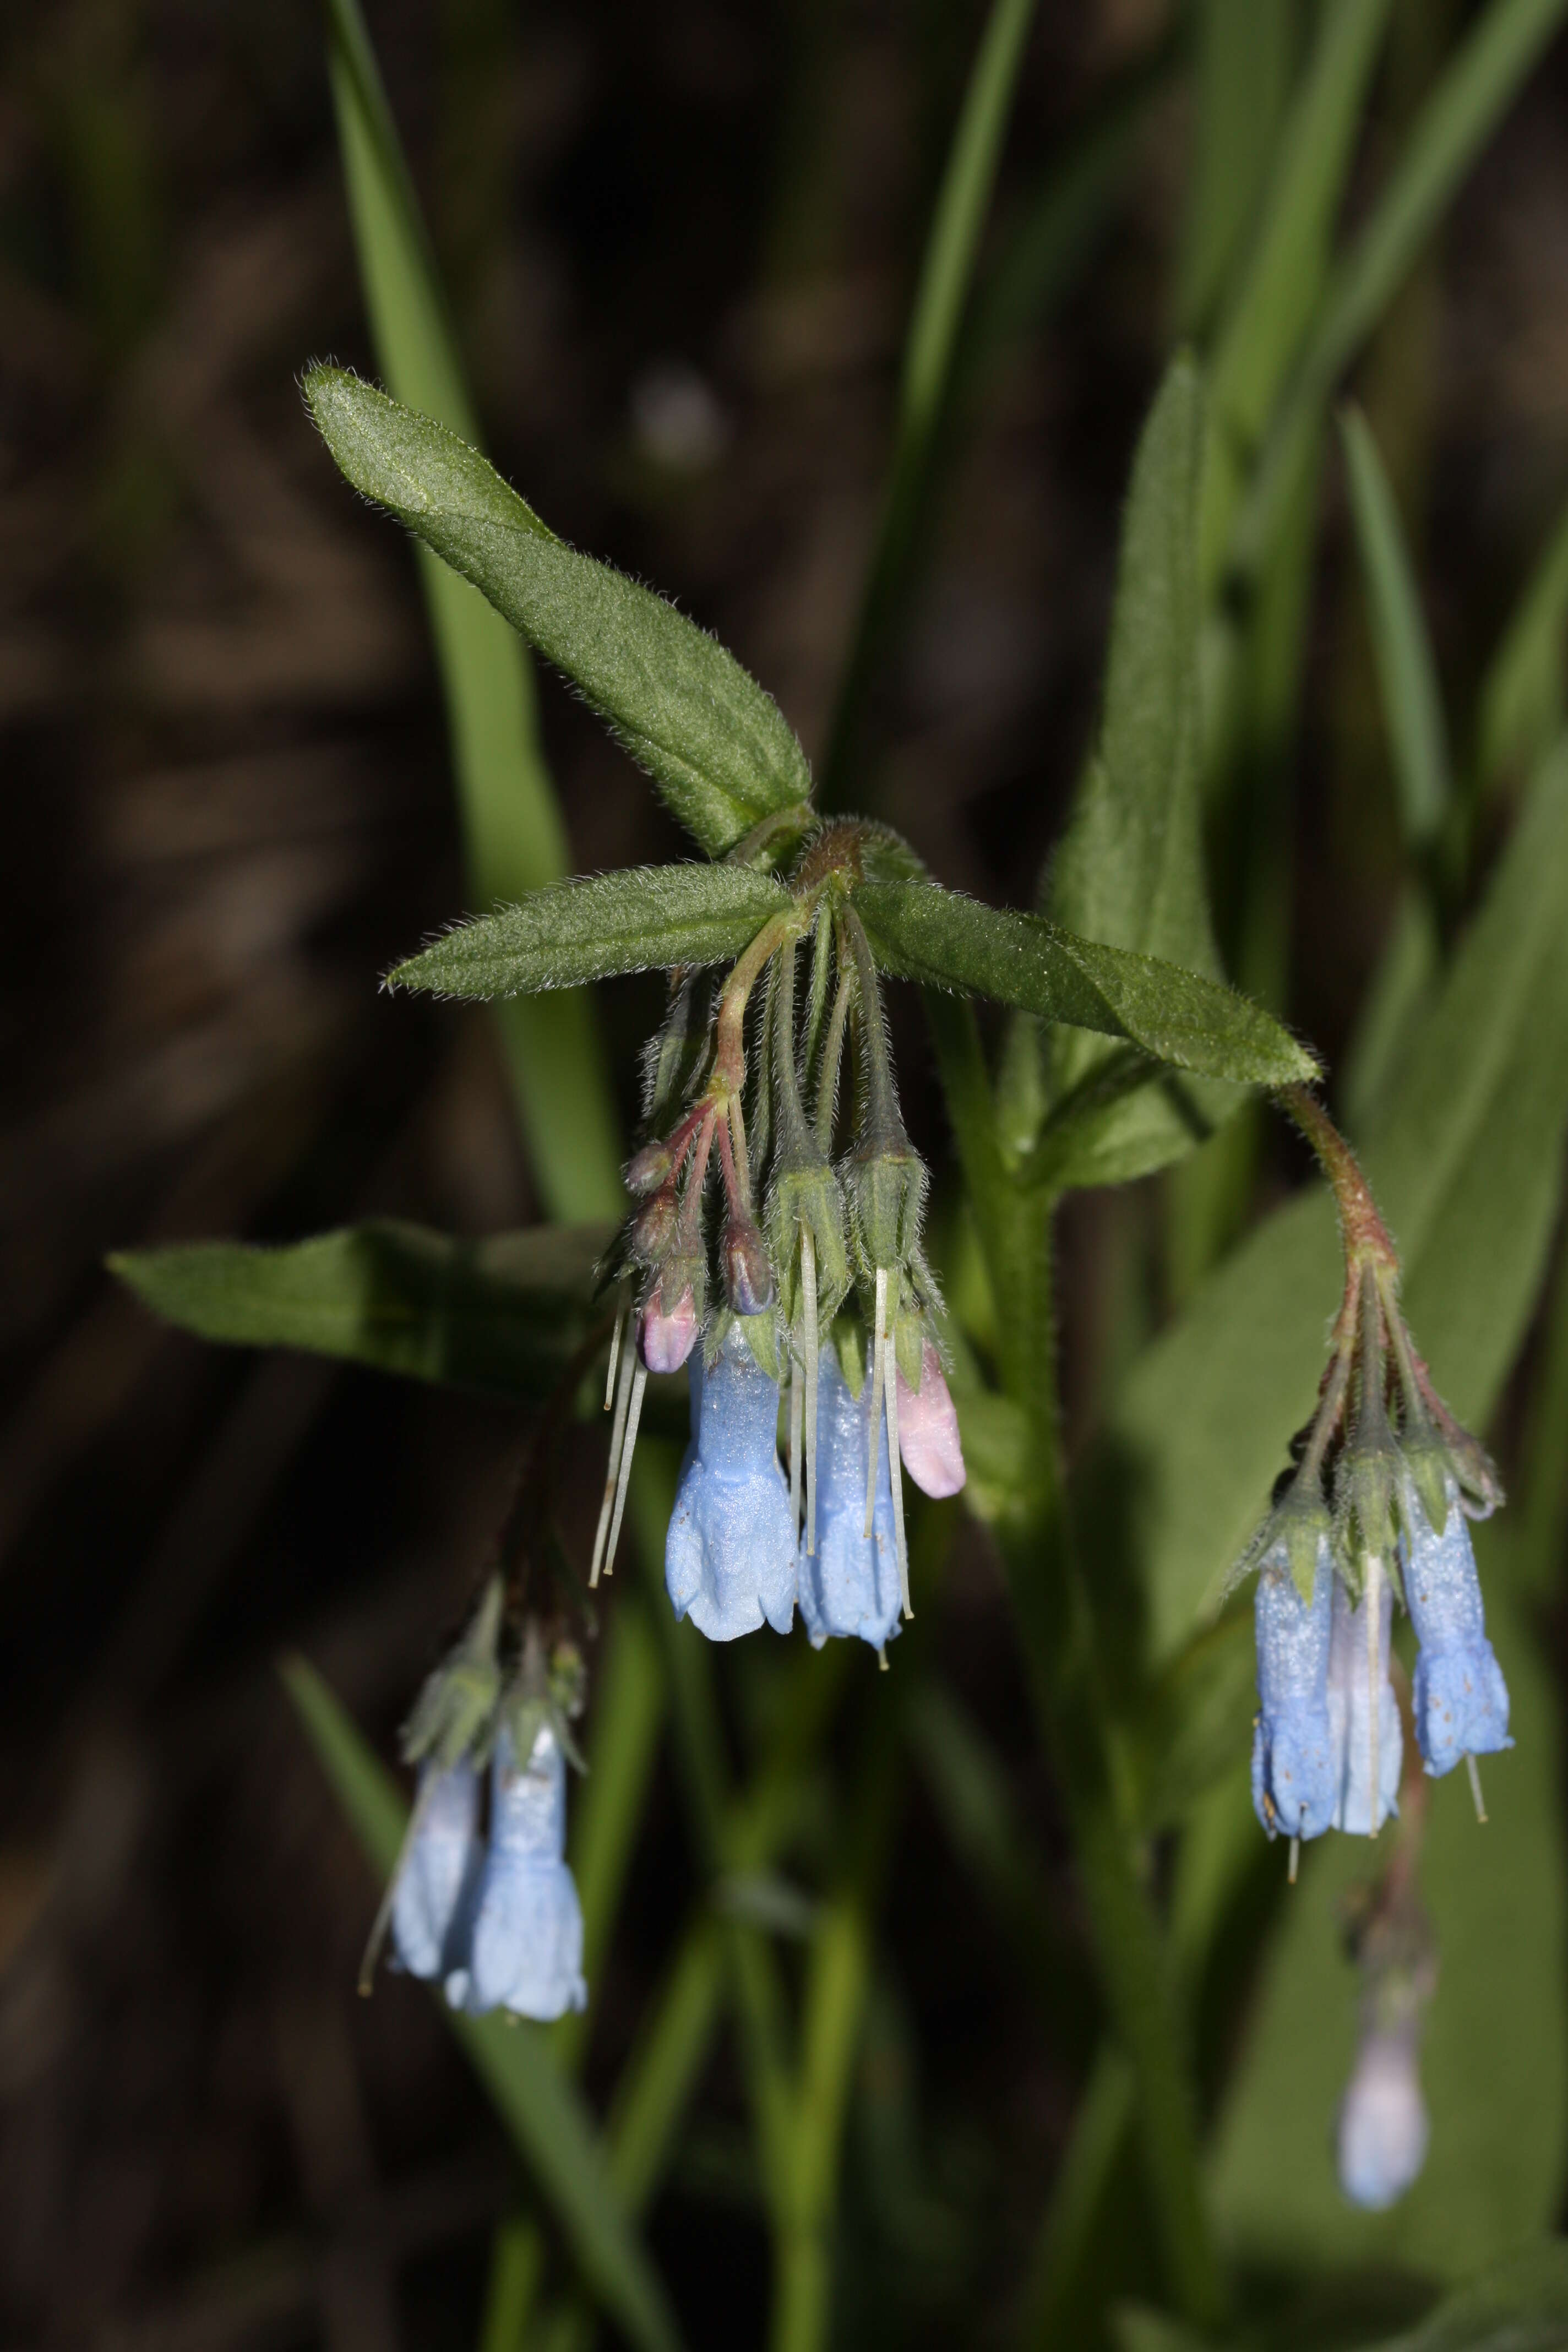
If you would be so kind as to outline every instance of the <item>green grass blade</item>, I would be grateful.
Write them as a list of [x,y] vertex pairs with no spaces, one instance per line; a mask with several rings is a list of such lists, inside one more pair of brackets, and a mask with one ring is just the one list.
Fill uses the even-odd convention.
[[994,0],[967,88],[936,205],[906,341],[894,449],[879,534],[824,759],[818,797],[825,811],[843,805],[866,686],[883,637],[892,574],[912,541],[916,512],[928,485],[931,455],[950,382],[959,325],[966,304],[1035,0]]
[[[422,548],[416,556],[445,694],[469,881],[479,912],[564,876],[570,864],[564,830],[539,740],[531,667],[524,646],[479,593]],[[397,397],[478,444],[479,431],[413,187],[356,0],[328,0],[329,68],[355,241],[374,341],[385,380]],[[623,1205],[616,1173],[620,1142],[607,1074],[588,1001],[574,995],[545,1003],[513,1003],[497,1013],[529,1153],[542,1201],[554,1216],[615,1215]]]
[[1408,848],[1418,856],[1432,850],[1447,815],[1450,798],[1450,762],[1436,667],[1394,494],[1364,415],[1352,404],[1340,416],[1352,510],[1366,595],[1384,714],[1394,767],[1402,834]]
[[[454,2015],[442,2010],[562,2226],[586,2282],[640,2352],[677,2352],[680,2339],[665,2295],[613,2183],[600,2138],[579,2096],[559,2067],[543,2033],[529,2024]],[[287,1688],[338,1800],[374,1869],[384,1876],[395,1863],[406,1822],[406,1808],[398,1790],[329,1687],[303,1659],[293,1656],[281,1668]]]
[[1279,127],[1288,100],[1298,43],[1297,0],[1201,0],[1195,13],[1194,120],[1187,209],[1176,269],[1175,320],[1178,332],[1190,337],[1205,331],[1218,310],[1251,237],[1278,147]]
[[1477,772],[1480,789],[1487,793],[1528,772],[1551,745],[1568,716],[1568,510],[1563,510],[1532,571],[1485,674],[1479,700]]

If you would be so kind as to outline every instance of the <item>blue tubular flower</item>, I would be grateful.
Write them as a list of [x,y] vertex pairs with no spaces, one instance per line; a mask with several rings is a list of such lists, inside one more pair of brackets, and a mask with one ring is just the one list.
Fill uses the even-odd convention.
[[864,1533],[872,1398],[865,1391],[858,1401],[851,1395],[831,1342],[820,1353],[817,1391],[818,1420],[815,1457],[817,1494],[815,1557],[808,1552],[809,1533],[802,1532],[798,1560],[800,1606],[814,1646],[821,1647],[829,1636],[858,1636],[879,1649],[900,1632],[900,1596],[889,1468],[889,1448],[881,1448],[871,1538]]
[[1335,1745],[1327,1699],[1334,1572],[1328,1536],[1319,1538],[1310,1601],[1303,1601],[1292,1573],[1288,1547],[1281,1542],[1269,1551],[1261,1565],[1255,1608],[1258,1710],[1252,1758],[1252,1790],[1255,1812],[1268,1834],[1313,1839],[1332,1825],[1339,1789]]
[[410,1837],[399,1867],[392,1899],[391,1927],[396,1961],[408,1974],[423,1979],[442,1979],[455,2004],[463,1999],[468,1940],[485,1850],[478,1831],[479,1785],[473,1765],[466,1759],[447,1770],[431,1759],[421,1767]]
[[1384,2210],[1406,2192],[1421,2171],[1428,2145],[1429,2126],[1418,2075],[1418,2036],[1413,2022],[1368,2031],[1360,2043],[1355,2067],[1340,2109],[1336,2137],[1337,2167],[1342,2189],[1349,2200],[1366,2210]]
[[787,1486],[777,1458],[778,1386],[758,1365],[737,1323],[728,1327],[713,1365],[704,1370],[699,1350],[690,1359],[692,1439],[686,1454],[667,1538],[665,1581],[677,1618],[687,1617],[710,1640],[730,1640],[768,1623],[782,1634],[792,1625],[796,1587],[795,1528]]
[[564,1861],[564,1759],[555,1733],[547,1720],[539,1724],[527,1765],[517,1768],[510,1729],[498,1730],[492,1771],[490,1837],[471,1936],[469,1969],[464,2005],[477,2013],[502,2006],[519,2015],[546,2022],[586,2005],[586,1988],[582,1970],[583,1921],[576,1887]]
[[[1375,1836],[1385,1820],[1398,1811],[1396,1800],[1402,1763],[1402,1738],[1397,1704],[1388,1678],[1393,1597],[1391,1587],[1370,1560],[1367,1588],[1360,1605],[1353,1604],[1342,1580],[1334,1579],[1328,1682],[1328,1707],[1333,1738],[1336,1772],[1336,1801],[1331,1826],[1351,1833]],[[1369,1655],[1369,1623],[1374,1630],[1375,1650]]]
[[1420,1644],[1414,1677],[1413,1705],[1417,1738],[1428,1774],[1439,1776],[1450,1770],[1463,1756],[1487,1754],[1509,1748],[1509,1696],[1501,1671],[1484,1630],[1484,1614],[1468,1518],[1460,1506],[1455,1481],[1447,1481],[1447,1517],[1441,1532],[1434,1531],[1413,1484],[1406,1487],[1405,1500],[1411,1538],[1401,1545],[1406,1605]]

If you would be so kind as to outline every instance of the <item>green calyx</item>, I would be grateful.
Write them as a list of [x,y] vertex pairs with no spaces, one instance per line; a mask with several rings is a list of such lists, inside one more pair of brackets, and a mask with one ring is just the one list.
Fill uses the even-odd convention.
[[447,1771],[468,1756],[481,1763],[489,1753],[502,1682],[499,1646],[504,1607],[503,1580],[498,1574],[489,1579],[469,1626],[448,1655],[426,1678],[400,1738],[404,1760],[413,1766],[429,1758]]

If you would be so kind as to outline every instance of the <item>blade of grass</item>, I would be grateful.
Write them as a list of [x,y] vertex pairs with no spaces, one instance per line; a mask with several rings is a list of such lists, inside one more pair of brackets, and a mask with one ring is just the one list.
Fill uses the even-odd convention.
[[[496,2016],[471,2018],[446,2011],[442,2010],[562,2225],[585,2281],[642,2352],[677,2352],[680,2339],[664,2292],[616,2192],[598,2134],[579,2096],[558,2066],[544,2035],[527,2024],[508,2025]],[[376,1872],[387,1874],[395,1864],[408,1815],[400,1793],[329,1687],[302,1657],[283,1662],[282,1678],[339,1802]]]
[[1459,45],[1419,114],[1365,224],[1333,272],[1306,352],[1269,434],[1268,443],[1231,537],[1227,562],[1243,580],[1251,574],[1271,536],[1279,501],[1288,492],[1300,442],[1311,432],[1321,405],[1365,342],[1566,13],[1568,0],[1491,0]]
[[[531,669],[521,642],[472,586],[421,548],[416,552],[445,694],[470,887],[481,912],[566,875],[568,842],[538,737]],[[328,0],[329,70],[365,301],[380,366],[393,394],[479,446],[479,431],[414,190],[357,1]],[[623,1204],[616,1172],[620,1146],[608,1078],[590,1003],[577,992],[547,1003],[520,1002],[496,1008],[517,1104],[541,1197],[553,1216],[617,1215]]]
[[1401,829],[1407,850],[1418,860],[1431,855],[1450,811],[1450,762],[1436,663],[1394,494],[1364,415],[1349,403],[1339,417],[1354,526],[1367,602],[1384,721],[1394,769]]
[[959,323],[968,297],[978,244],[991,196],[1035,0],[995,0],[977,52],[947,162],[924,254],[905,348],[892,460],[879,539],[819,778],[818,800],[826,811],[840,807],[853,763],[866,687],[882,640],[891,567],[906,551],[929,472],[930,457],[951,373]]
[[1194,116],[1187,205],[1176,269],[1175,320],[1179,334],[1191,337],[1205,332],[1219,309],[1251,238],[1269,173],[1277,155],[1279,132],[1294,67],[1298,33],[1295,0],[1201,0],[1195,13]]
[[1510,619],[1486,672],[1479,695],[1476,765],[1479,792],[1489,795],[1530,770],[1555,740],[1568,714],[1568,517],[1566,509],[1558,520]]

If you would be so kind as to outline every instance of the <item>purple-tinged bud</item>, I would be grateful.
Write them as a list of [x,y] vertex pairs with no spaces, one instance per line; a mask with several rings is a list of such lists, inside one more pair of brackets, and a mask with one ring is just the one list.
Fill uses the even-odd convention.
[[627,1191],[636,1197],[655,1192],[668,1181],[673,1172],[673,1160],[669,1142],[664,1139],[656,1139],[640,1148],[628,1163],[624,1172],[624,1179]]
[[1364,2033],[1339,2115],[1336,2138],[1339,2179],[1345,2196],[1359,2208],[1375,2211],[1386,2210],[1408,2190],[1423,2168],[1430,2129],[1419,2080],[1417,2033],[1413,2023],[1404,2022],[1393,2028],[1374,2028]]
[[679,1213],[679,1202],[674,1186],[670,1183],[655,1192],[631,1221],[630,1246],[635,1258],[645,1266],[658,1267],[668,1255],[675,1240]]
[[726,1297],[733,1312],[745,1318],[761,1314],[773,1304],[774,1294],[773,1272],[759,1232],[754,1224],[732,1216],[724,1224],[721,1247]]
[[687,1361],[697,1339],[699,1326],[692,1286],[687,1284],[671,1309],[665,1309],[662,1284],[656,1286],[641,1314],[640,1346],[643,1361],[650,1372],[673,1374]]
[[900,1370],[897,1372],[899,1445],[903,1465],[917,1486],[929,1496],[943,1499],[962,1490],[966,1480],[957,1415],[934,1343],[928,1338],[922,1341],[920,1387],[910,1390]]

